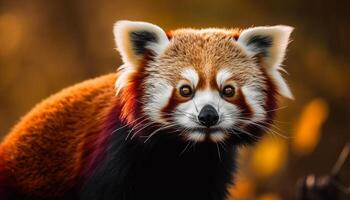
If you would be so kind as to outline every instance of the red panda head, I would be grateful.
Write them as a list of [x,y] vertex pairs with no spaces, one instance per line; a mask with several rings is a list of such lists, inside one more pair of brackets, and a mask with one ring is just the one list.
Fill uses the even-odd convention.
[[[280,66],[284,58],[285,51],[293,28],[286,26],[255,27],[240,31],[236,29],[181,29],[173,31],[168,35],[158,26],[143,22],[120,21],[115,24],[114,30],[117,46],[124,63],[119,70],[119,74],[116,84],[116,89],[122,105],[121,117],[132,125],[142,124],[144,126],[157,124],[161,129],[175,130],[179,136],[186,140],[219,142],[229,139],[243,140],[241,139],[254,140],[271,124],[276,106],[276,95],[280,95],[289,98],[293,98],[289,88],[280,74]],[[147,120],[147,125],[141,122]]]

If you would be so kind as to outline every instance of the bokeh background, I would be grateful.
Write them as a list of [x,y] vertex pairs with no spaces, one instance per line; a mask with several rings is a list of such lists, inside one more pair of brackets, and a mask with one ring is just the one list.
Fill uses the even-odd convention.
[[[285,63],[285,67],[289,73],[286,77],[296,97],[295,101],[283,100],[276,124],[272,131],[255,147],[249,147],[241,149],[240,167],[236,186],[231,189],[231,199],[287,200],[295,198],[295,186],[299,178],[311,173],[318,175],[329,173],[342,148],[350,139],[350,68],[349,64],[350,50],[350,13],[346,1],[292,0],[237,1],[231,0],[212,1],[208,0],[154,0],[150,1],[120,0],[68,0],[52,1],[42,0],[20,1],[0,0],[0,139],[4,136],[17,121],[39,101],[65,87],[89,78],[115,71],[121,63],[120,57],[115,50],[112,29],[114,22],[121,19],[148,21],[159,25],[167,30],[183,27],[235,27],[246,28],[251,26],[285,24],[295,27]],[[350,166],[348,161],[342,170],[341,176],[348,186],[350,182]]]

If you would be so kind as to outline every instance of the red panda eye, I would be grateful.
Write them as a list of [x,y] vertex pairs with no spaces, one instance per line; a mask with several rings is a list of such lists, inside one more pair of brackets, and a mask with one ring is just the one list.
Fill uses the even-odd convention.
[[181,95],[181,96],[186,97],[191,97],[193,93],[192,88],[188,85],[185,85],[181,86],[179,90]]
[[233,97],[235,94],[235,88],[233,86],[229,85],[227,86],[225,86],[222,90],[222,95],[226,97]]

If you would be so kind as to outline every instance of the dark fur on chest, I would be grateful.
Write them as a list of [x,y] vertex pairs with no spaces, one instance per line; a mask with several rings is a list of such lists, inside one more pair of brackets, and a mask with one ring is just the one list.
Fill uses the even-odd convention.
[[227,188],[232,182],[235,163],[236,149],[234,145],[227,143],[224,148],[212,143],[200,143],[193,145],[181,140],[177,137],[165,132],[159,132],[146,142],[138,138],[125,140],[129,130],[123,129],[113,134],[103,162],[101,163],[87,182],[81,194],[82,199],[87,200],[91,199],[98,200],[120,200],[163,199],[183,199],[220,200],[225,199],[227,192]]

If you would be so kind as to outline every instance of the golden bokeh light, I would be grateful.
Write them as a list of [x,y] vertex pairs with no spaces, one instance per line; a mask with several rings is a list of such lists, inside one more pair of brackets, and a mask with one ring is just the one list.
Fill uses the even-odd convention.
[[268,194],[264,194],[259,197],[258,200],[282,200],[278,194],[272,193],[266,193]]
[[247,177],[246,177],[241,174],[242,175],[239,175],[234,186],[232,186],[229,192],[230,194],[230,196],[228,200],[248,200],[253,198],[254,197],[255,189],[255,183]]
[[324,100],[320,99],[314,99],[305,106],[301,114],[294,133],[292,143],[293,151],[298,155],[304,155],[312,153],[320,140],[321,131],[321,127],[327,118],[328,114],[328,105]]
[[283,139],[278,138],[274,137],[266,137],[260,142],[259,142],[257,146],[253,149],[251,163],[252,172],[258,177],[262,178],[266,178],[271,176],[278,172],[282,168],[286,161],[288,149],[287,146],[287,142]]

